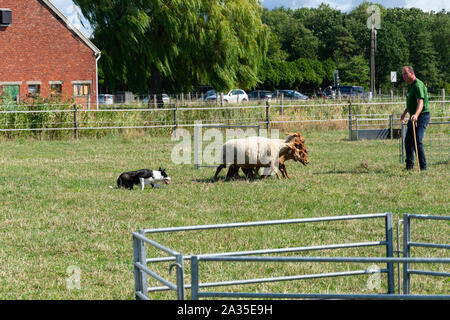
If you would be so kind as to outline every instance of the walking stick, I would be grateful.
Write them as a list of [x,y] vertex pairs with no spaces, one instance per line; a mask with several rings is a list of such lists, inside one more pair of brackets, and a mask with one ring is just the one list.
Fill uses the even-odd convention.
[[418,171],[420,174],[420,167],[419,160],[418,149],[417,145],[416,136],[415,127],[417,126],[417,122],[413,122],[412,127],[413,127],[413,131],[414,139],[415,149],[417,164]]

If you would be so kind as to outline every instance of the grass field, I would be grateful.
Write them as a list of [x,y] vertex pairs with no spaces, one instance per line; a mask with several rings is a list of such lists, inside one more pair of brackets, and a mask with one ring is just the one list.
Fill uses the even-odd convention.
[[[211,183],[215,168],[194,169],[194,165],[177,165],[171,162],[171,152],[174,145],[169,136],[110,136],[100,139],[81,139],[77,141],[39,141],[26,139],[0,142],[0,231],[2,235],[0,249],[0,299],[134,299],[132,232],[148,228],[358,214],[393,212],[394,227],[404,213],[449,215],[450,165],[446,162],[433,164],[426,173],[404,172],[398,158],[398,140],[348,141],[348,131],[303,131],[310,153],[310,164],[306,167],[291,161],[286,164],[292,179],[279,181],[275,177],[249,182],[242,180],[224,182],[225,171],[217,183]],[[296,227],[274,227],[231,232],[198,232],[177,236],[163,235],[156,240],[186,254],[277,247],[314,245],[333,243],[380,240],[384,238],[383,223],[349,222],[329,224],[321,223]],[[203,271],[214,281],[242,277],[260,277],[301,273],[305,271],[328,272],[339,266],[352,271],[359,265],[285,265],[281,267],[275,264],[253,266],[248,264],[235,265],[211,264]],[[299,281],[244,287],[252,291],[372,293],[366,288],[367,276],[349,278]],[[121,172],[143,168],[157,169],[165,167],[172,178],[172,184],[162,189],[128,190],[110,189]],[[415,241],[427,241],[449,243],[450,227],[449,223],[417,222],[414,226]],[[449,279],[413,276],[412,293],[450,294]],[[385,255],[384,248],[315,253],[311,255]],[[81,271],[80,289],[68,289],[67,283],[72,265]],[[415,250],[413,255],[449,257],[445,250]],[[174,294],[158,293],[153,297],[173,299]],[[448,270],[448,266],[436,265],[433,270]],[[385,291],[385,280],[376,293]],[[165,264],[159,270],[167,274],[168,268]]]

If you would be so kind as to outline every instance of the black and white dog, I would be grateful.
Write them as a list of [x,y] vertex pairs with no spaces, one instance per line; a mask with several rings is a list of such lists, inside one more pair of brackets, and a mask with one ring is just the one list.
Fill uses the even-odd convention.
[[117,180],[117,184],[118,188],[124,187],[132,190],[134,185],[141,185],[141,190],[144,190],[145,185],[149,185],[160,187],[156,182],[162,182],[166,184],[170,184],[171,178],[167,174],[164,169],[159,168],[158,172],[155,170],[143,169],[136,171],[131,171],[122,173]]

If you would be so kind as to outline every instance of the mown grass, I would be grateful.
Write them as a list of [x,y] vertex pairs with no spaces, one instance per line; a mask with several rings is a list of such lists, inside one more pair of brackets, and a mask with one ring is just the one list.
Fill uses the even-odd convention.
[[[134,299],[133,255],[131,234],[138,229],[238,222],[388,212],[393,212],[394,227],[404,213],[449,214],[450,167],[447,162],[433,164],[426,173],[404,172],[398,158],[398,144],[397,140],[348,141],[348,131],[324,131],[302,129],[310,152],[310,164],[306,167],[291,161],[286,164],[292,179],[279,181],[275,178],[248,182],[244,180],[211,182],[215,168],[194,169],[194,165],[176,165],[171,160],[171,150],[176,143],[169,136],[127,135],[72,141],[41,141],[26,139],[0,142],[0,230],[2,234],[0,250],[0,299]],[[155,240],[186,254],[380,240],[384,239],[383,220],[373,220],[229,230],[214,232],[188,232],[155,236]],[[215,281],[243,278],[275,276],[367,268],[367,265],[321,264],[239,264],[212,263],[201,266],[202,281]],[[380,288],[372,291],[367,288],[368,276],[285,282],[269,284],[232,287],[236,290],[291,292],[368,293],[387,291],[384,273]],[[165,167],[174,182],[163,189],[127,190],[110,189],[122,171]],[[414,222],[414,238],[448,244],[450,229],[449,223]],[[445,279],[413,275],[412,293],[449,294],[449,283]],[[305,255],[325,255],[384,256],[385,248],[362,248],[334,251],[301,253]],[[81,270],[80,289],[68,289],[66,281],[71,275],[67,269],[73,265]],[[416,256],[429,255],[444,257],[449,255],[443,250],[417,250]],[[168,276],[168,263],[156,265],[156,270],[174,281],[174,275]],[[174,299],[174,293],[155,293],[152,298]],[[448,266],[436,265],[433,270],[448,270]],[[148,257],[156,256],[156,252],[149,249]],[[190,265],[186,262],[187,280]],[[150,280],[150,285],[160,285]]]

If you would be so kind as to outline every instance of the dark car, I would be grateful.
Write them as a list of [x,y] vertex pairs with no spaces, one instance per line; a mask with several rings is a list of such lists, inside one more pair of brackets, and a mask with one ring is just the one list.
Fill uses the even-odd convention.
[[271,98],[272,94],[272,92],[271,91],[261,90],[252,90],[248,95],[249,99],[267,99]]
[[341,86],[337,89],[340,91],[341,95],[342,96],[361,97],[365,96],[364,95],[364,88],[361,86]]
[[309,98],[308,96],[304,95],[297,91],[293,90],[277,90],[273,92],[272,97],[272,98],[276,98],[280,99],[283,94],[283,96],[284,98],[290,100],[308,100]]

